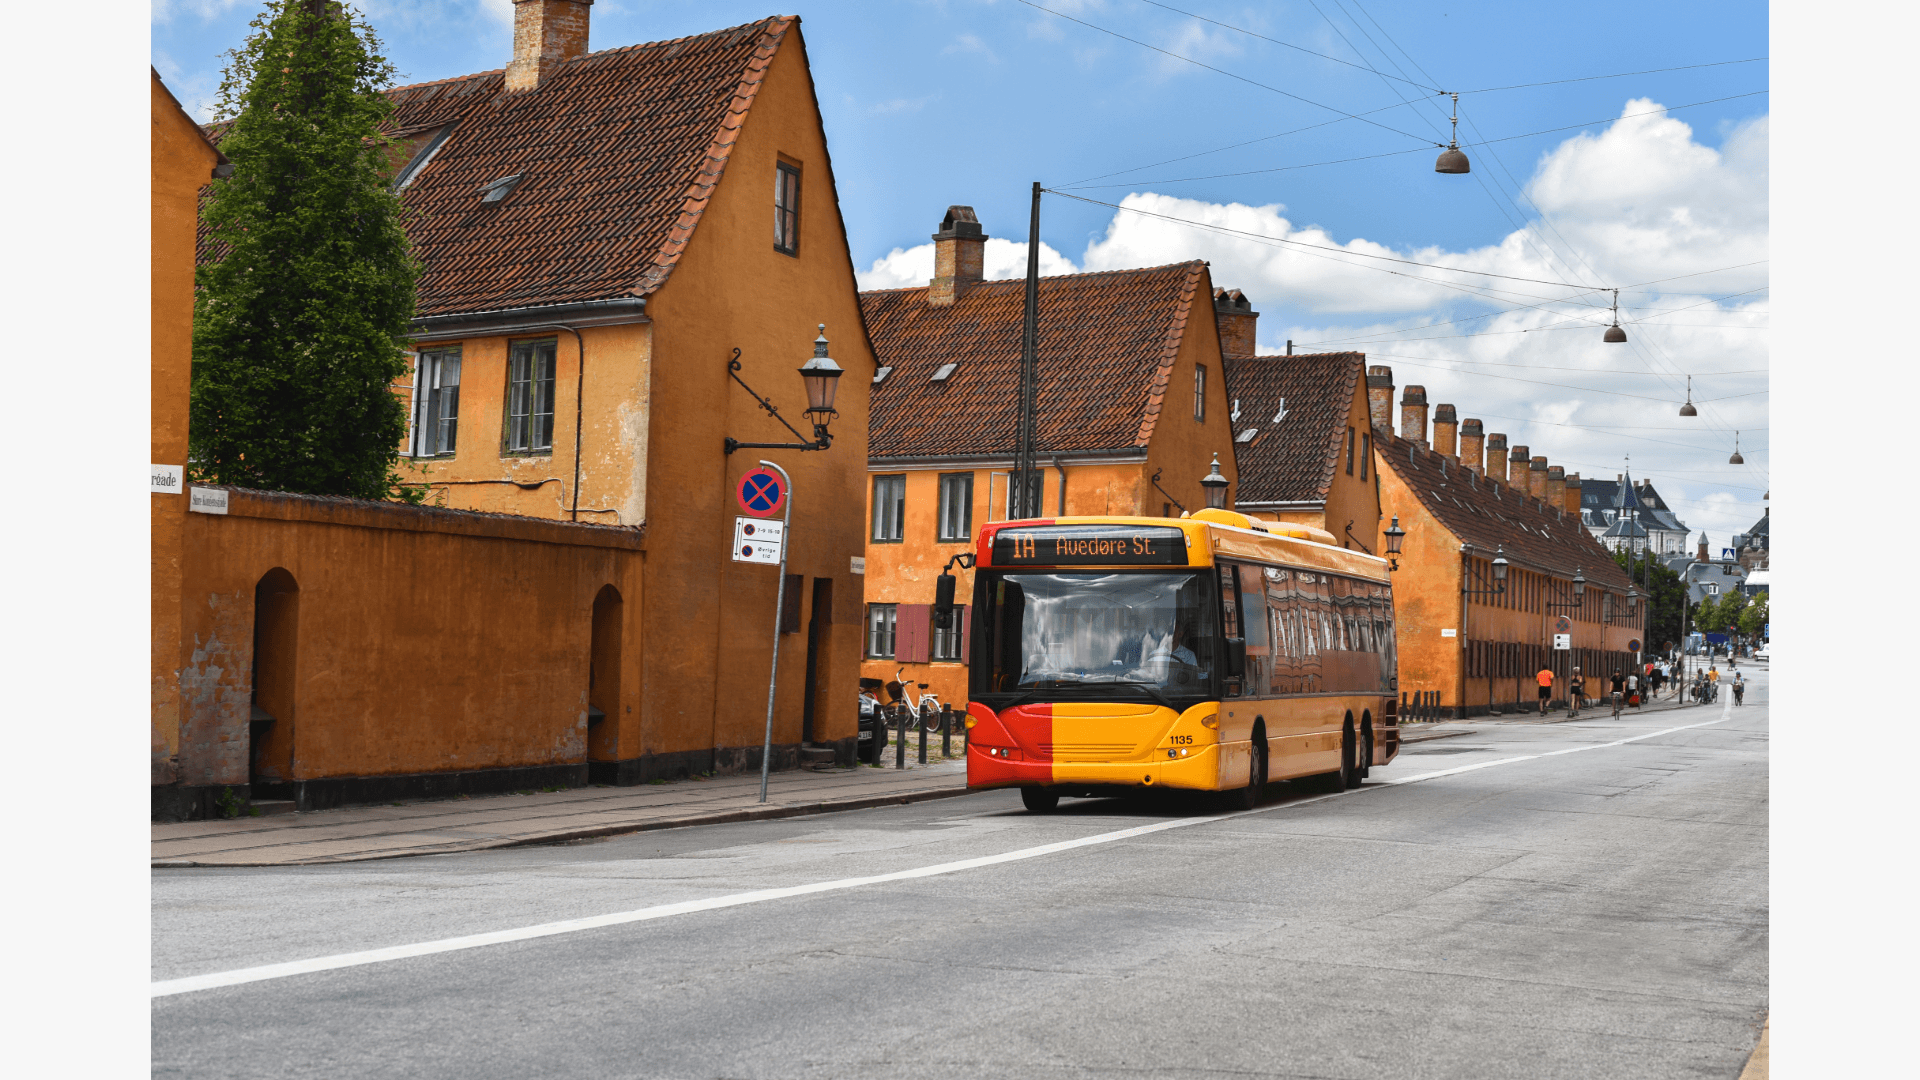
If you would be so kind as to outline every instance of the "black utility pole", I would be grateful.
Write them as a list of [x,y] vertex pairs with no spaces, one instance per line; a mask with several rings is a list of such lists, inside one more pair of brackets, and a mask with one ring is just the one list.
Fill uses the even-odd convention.
[[1040,497],[1032,490],[1031,479],[1035,471],[1037,408],[1037,338],[1041,184],[1037,181],[1032,184],[1032,201],[1025,296],[1025,311],[1022,344],[1017,454],[1014,479],[1017,489],[1013,502],[1015,518],[1038,517]]

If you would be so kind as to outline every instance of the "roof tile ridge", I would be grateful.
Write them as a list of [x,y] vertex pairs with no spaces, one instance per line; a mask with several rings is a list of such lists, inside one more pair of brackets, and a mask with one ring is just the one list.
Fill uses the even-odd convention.
[[380,92],[384,95],[435,86],[485,78],[491,76],[504,76],[505,67],[455,76],[390,87]]
[[662,287],[681,256],[723,175],[733,147],[773,59],[796,18],[792,15],[761,20],[761,36],[736,85],[735,93],[702,161],[684,192],[681,212],[649,269],[643,273],[629,294],[645,297]]
[[1149,445],[1163,406],[1171,375],[1186,329],[1200,275],[1206,268],[1204,261],[1190,260],[1184,263],[1168,265],[1186,267],[1186,274],[1172,320],[1163,343],[1161,358],[1150,386],[1134,445],[1140,447]]

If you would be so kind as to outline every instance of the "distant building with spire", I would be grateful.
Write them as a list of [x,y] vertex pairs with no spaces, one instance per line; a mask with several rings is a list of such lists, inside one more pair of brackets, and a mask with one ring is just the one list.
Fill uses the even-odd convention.
[[1580,506],[1583,526],[1611,551],[1629,548],[1636,553],[1651,550],[1656,556],[1685,554],[1689,528],[1674,514],[1648,480],[1636,484],[1629,474],[1617,474],[1615,481],[1583,479]]

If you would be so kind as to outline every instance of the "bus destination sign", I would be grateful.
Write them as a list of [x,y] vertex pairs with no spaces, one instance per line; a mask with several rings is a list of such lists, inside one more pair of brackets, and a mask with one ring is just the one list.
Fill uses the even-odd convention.
[[1003,529],[995,534],[991,550],[993,566],[1138,565],[1188,565],[1184,533],[1176,527],[1084,526],[1049,526]]

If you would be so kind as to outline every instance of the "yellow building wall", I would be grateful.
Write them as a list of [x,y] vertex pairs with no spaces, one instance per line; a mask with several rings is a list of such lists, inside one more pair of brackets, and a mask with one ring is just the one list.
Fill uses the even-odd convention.
[[[1472,573],[1463,562],[1460,540],[1431,515],[1391,468],[1381,470],[1382,530],[1395,514],[1406,534],[1397,572],[1393,574],[1400,692],[1410,694],[1437,691],[1442,708],[1537,708],[1536,659],[1544,655],[1556,674],[1554,699],[1564,698],[1572,657],[1551,650],[1556,618],[1568,617],[1573,650],[1623,651],[1636,636],[1645,610],[1628,619],[1623,599],[1616,597],[1615,619],[1608,623],[1601,590],[1590,585],[1579,609],[1545,607],[1571,598],[1571,584],[1518,564],[1510,566],[1506,593],[1496,596],[1462,596],[1464,574],[1475,589],[1492,587],[1486,552],[1474,552]],[[1517,675],[1468,677],[1465,647],[1476,640],[1519,644],[1535,649]],[[1611,673],[1587,670],[1587,695],[1601,697],[1600,676]],[[1384,535],[1375,550],[1384,551]]]
[[[643,723],[622,731],[621,756],[699,752],[714,746],[719,768],[743,767],[761,745],[779,580],[776,567],[730,561],[738,481],[763,458],[777,461],[791,473],[793,488],[787,574],[803,578],[798,632],[783,635],[773,742],[788,747],[801,741],[808,637],[816,580],[832,581],[833,604],[816,661],[815,742],[844,741],[849,756],[856,730],[862,588],[851,561],[864,553],[868,391],[875,362],[865,335],[854,274],[812,85],[796,29],[777,52],[693,239],[651,306],[653,341],[646,457],[648,514],[646,639],[652,643],[642,683]],[[810,435],[798,369],[809,357],[821,323],[842,368],[830,451],[723,451],[723,438],[782,443],[793,438],[727,375],[732,349],[740,349],[741,379],[776,404],[791,424]],[[801,223],[797,257],[773,250],[773,179],[782,159],[802,168]]]
[[[155,75],[151,82],[150,179],[151,336],[150,379],[150,463],[186,467],[188,416],[191,370],[196,237],[199,190],[208,183],[219,156]],[[150,495],[150,751],[152,784],[166,784],[178,779],[181,717],[178,677],[181,635],[180,603],[187,495],[180,491]]]

